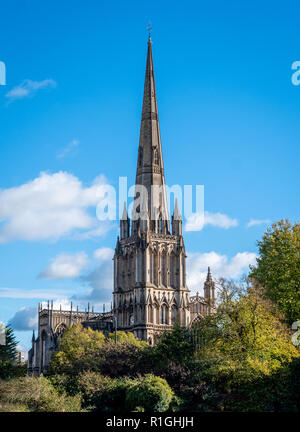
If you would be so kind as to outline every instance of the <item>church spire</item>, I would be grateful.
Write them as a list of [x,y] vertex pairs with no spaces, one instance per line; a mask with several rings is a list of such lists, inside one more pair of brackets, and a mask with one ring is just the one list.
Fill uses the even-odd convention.
[[206,282],[212,282],[212,279],[210,267],[208,267],[207,278],[206,277]]
[[178,208],[178,204],[177,197],[175,201],[174,212],[172,218],[172,234],[175,235],[182,235],[182,220],[181,215]]
[[212,278],[210,267],[208,267],[207,277],[205,282],[204,285],[204,297],[210,306],[212,306],[214,305],[215,297],[215,284]]
[[121,239],[126,238],[128,238],[130,234],[130,221],[128,217],[126,205],[126,202],[124,202],[124,204],[122,218],[120,221],[120,235]]
[[[154,226],[160,226],[160,232],[165,233],[169,232],[169,220],[166,196],[165,181],[164,174],[158,111],[155,85],[151,38],[149,33],[145,80],[140,135],[138,157],[136,176],[136,199],[140,194],[137,186],[141,185],[146,188],[148,196],[147,208],[152,221],[152,230]],[[160,220],[155,224],[154,219]],[[139,211],[138,204],[137,211]]]

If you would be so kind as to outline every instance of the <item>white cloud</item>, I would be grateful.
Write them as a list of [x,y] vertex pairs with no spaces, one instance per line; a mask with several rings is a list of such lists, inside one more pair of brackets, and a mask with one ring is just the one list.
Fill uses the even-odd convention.
[[110,248],[103,247],[98,249],[94,251],[94,258],[96,258],[98,262],[98,266],[87,274],[81,277],[82,282],[87,285],[88,289],[87,294],[82,296],[78,295],[73,296],[73,299],[81,301],[88,301],[95,305],[99,305],[102,303],[108,303],[112,300],[113,282],[113,266],[112,259],[114,251]]
[[231,218],[225,214],[219,213],[211,213],[207,211],[204,214],[204,216],[196,213],[187,218],[185,227],[185,231],[198,231],[202,230],[204,226],[209,225],[215,226],[221,228],[227,229],[231,227],[234,227],[238,225],[238,220]]
[[249,271],[249,265],[255,264],[257,255],[255,253],[247,252],[240,252],[230,259],[225,255],[220,255],[213,251],[208,253],[192,253],[188,254],[187,263],[187,283],[192,292],[201,291],[202,293],[203,284],[206,278],[208,265],[211,267],[212,276],[215,278],[225,277],[223,278],[236,279]]
[[113,258],[114,251],[113,250],[113,249],[105,247],[103,247],[94,251],[94,258],[102,260],[109,260]]
[[47,79],[40,81],[33,81],[29,79],[25,79],[22,83],[15,87],[7,93],[6,93],[5,97],[7,98],[9,103],[21,98],[29,97],[36,93],[39,90],[49,88],[53,88],[57,86],[56,82],[52,79]]
[[0,287],[0,298],[4,298],[27,299],[49,299],[58,296],[64,295],[68,295],[70,291],[59,289],[61,290],[31,290],[17,289],[4,287]]
[[270,224],[271,222],[271,221],[267,219],[261,220],[251,219],[247,224],[248,229],[249,227],[261,225],[266,224]]
[[39,177],[20,186],[8,189],[0,190],[0,244],[15,240],[39,241],[49,239],[56,240],[64,236],[69,235],[79,230],[80,234],[89,233],[88,236],[98,235],[109,228],[105,222],[100,222],[88,213],[89,207],[96,207],[104,198],[106,193],[105,184],[107,183],[104,176],[97,177],[90,187],[84,187],[78,178],[66,172],[59,172],[52,174],[42,172]]
[[17,311],[13,317],[9,322],[13,329],[22,331],[29,330],[33,330],[37,328],[38,324],[37,308],[31,307],[22,307]]
[[118,225],[113,223],[110,221],[101,221],[101,223],[97,228],[86,231],[80,233],[76,233],[76,239],[81,240],[87,240],[104,235],[107,232],[113,229],[118,229],[119,227]]
[[57,158],[61,159],[69,155],[75,155],[77,151],[79,145],[79,141],[75,139],[73,140],[57,154]]
[[82,270],[88,263],[88,258],[86,252],[81,252],[71,255],[65,254],[61,254],[52,259],[50,265],[44,270],[40,273],[39,277],[47,279],[60,279],[73,278],[79,276]]
[[[71,300],[67,297],[60,296],[53,300],[53,309],[58,310],[61,308],[63,310],[68,311],[66,310],[71,310]],[[43,309],[47,309],[48,305],[48,301],[44,301],[40,303]],[[74,304],[72,306],[73,310],[75,309]],[[51,303],[49,303],[49,304],[51,308]]]

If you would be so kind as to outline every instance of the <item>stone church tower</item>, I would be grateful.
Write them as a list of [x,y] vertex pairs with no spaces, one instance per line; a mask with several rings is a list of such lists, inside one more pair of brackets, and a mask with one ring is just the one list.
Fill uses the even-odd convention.
[[172,222],[171,230],[168,212],[157,102],[154,75],[151,38],[149,36],[141,125],[136,175],[135,198],[131,222],[125,204],[122,218],[120,222],[120,237],[117,241],[114,258],[114,301],[113,312],[119,329],[132,332],[139,338],[153,344],[156,336],[167,330],[171,330],[173,324],[177,322],[184,327],[190,324],[189,291],[186,285],[186,258],[185,249],[182,233],[182,221],[176,200]]

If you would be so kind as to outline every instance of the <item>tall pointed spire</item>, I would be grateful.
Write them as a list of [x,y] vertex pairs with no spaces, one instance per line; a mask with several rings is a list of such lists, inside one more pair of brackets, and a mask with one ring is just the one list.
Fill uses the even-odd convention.
[[[155,85],[151,38],[149,34],[144,91],[140,135],[137,167],[136,176],[136,185],[142,185],[146,188],[148,195],[148,211],[153,221],[155,213],[157,218],[166,221],[163,223],[165,232],[169,232],[169,218],[167,205],[164,174],[158,111]],[[139,197],[139,191],[136,186],[136,197]],[[151,186],[158,186],[152,189]]]
[[123,222],[125,219],[126,221],[128,217],[127,213],[126,202],[124,201],[123,211],[122,218]]
[[182,235],[182,220],[181,215],[179,211],[177,197],[175,201],[174,212],[172,218],[172,234],[175,235]]
[[124,202],[124,206],[123,211],[122,218],[120,221],[120,235],[121,239],[123,239],[129,237],[130,232],[130,221],[128,217],[126,205],[126,202]]
[[206,282],[212,282],[212,279],[210,267],[208,267],[207,278],[206,277]]
[[215,297],[215,284],[212,278],[210,267],[208,267],[207,277],[205,282],[204,285],[204,297],[210,306],[212,306],[214,305]]
[[178,201],[176,197],[175,202],[174,211],[174,215],[173,215],[175,220],[181,220],[181,215],[179,211],[178,205]]

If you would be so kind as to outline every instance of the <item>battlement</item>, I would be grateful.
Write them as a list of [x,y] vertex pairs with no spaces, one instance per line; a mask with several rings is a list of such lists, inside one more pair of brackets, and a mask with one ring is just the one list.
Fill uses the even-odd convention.
[[100,312],[72,310],[50,309],[44,308],[39,311],[40,318],[41,317],[48,316],[50,310],[52,315],[52,316],[59,317],[70,317],[70,315],[75,319],[85,320],[92,319],[99,319],[104,318],[110,315],[113,312]]

